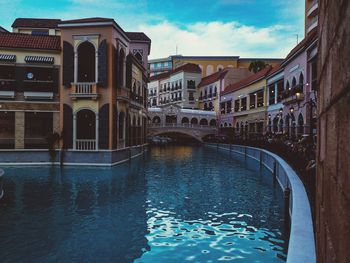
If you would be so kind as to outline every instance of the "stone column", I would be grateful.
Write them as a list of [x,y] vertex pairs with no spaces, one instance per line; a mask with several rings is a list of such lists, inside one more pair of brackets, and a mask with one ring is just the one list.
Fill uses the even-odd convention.
[[98,83],[98,50],[96,50],[95,55],[95,82]]
[[24,145],[25,129],[25,112],[21,111],[17,111],[19,112],[15,112],[15,149],[24,149]]
[[95,131],[96,136],[95,134],[96,138],[96,150],[100,149],[99,148],[99,116],[97,112],[96,115],[95,115],[96,117],[95,126],[96,132]]
[[76,117],[76,113],[73,113],[73,149],[76,150],[76,146],[77,132]]
[[278,101],[278,94],[279,96],[278,91],[278,86],[276,81],[275,85],[274,98],[275,104],[279,103],[278,102],[277,99]]
[[74,53],[74,83],[77,83],[78,81],[78,54],[76,50]]
[[60,121],[60,113],[58,112],[53,112],[53,132],[61,133],[60,132],[60,124],[59,119]]

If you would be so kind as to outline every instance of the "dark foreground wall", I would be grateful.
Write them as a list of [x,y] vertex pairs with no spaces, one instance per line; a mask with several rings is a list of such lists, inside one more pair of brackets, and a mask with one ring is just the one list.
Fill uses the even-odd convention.
[[317,190],[316,227],[317,250],[318,262],[339,262],[350,262],[350,71],[349,67],[350,59],[350,0],[319,0],[319,40],[318,77],[319,81],[318,104],[319,118],[318,141]]

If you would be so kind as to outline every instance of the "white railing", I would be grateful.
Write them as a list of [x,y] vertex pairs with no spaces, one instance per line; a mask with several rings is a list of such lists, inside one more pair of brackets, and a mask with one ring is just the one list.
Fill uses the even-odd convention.
[[76,88],[75,93],[78,94],[92,94],[93,92],[93,87],[94,83],[76,83],[75,86]]
[[96,140],[89,140],[77,139],[76,142],[76,150],[89,151],[97,150],[96,149]]
[[205,125],[193,124],[181,123],[183,124],[173,123],[167,123],[163,124],[155,123],[151,123],[153,124],[149,124],[149,128],[167,128],[171,127],[176,128],[188,128],[205,129],[217,129],[217,127],[215,126]]

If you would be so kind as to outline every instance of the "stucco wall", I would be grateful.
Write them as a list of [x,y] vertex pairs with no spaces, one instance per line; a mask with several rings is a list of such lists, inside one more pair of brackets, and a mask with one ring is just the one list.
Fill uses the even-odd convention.
[[317,187],[316,212],[316,233],[318,262],[336,263],[350,262],[350,154],[350,73],[347,65],[350,60],[350,1],[335,1],[319,0],[319,8],[320,14],[318,71],[319,87],[318,110],[319,121],[318,138]]

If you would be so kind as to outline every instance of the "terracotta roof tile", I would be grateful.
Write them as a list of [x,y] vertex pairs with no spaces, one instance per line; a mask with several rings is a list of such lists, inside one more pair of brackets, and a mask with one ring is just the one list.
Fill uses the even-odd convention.
[[250,84],[255,82],[262,78],[267,76],[267,75],[270,71],[272,67],[269,65],[260,71],[251,76],[248,77],[240,81],[233,84],[228,85],[225,89],[222,94],[227,94],[231,92],[236,91],[249,85]]
[[164,73],[163,73],[150,77],[150,82],[152,81],[159,80],[167,78],[171,75],[171,72],[166,72]]
[[126,32],[126,34],[130,40],[148,41],[152,41],[151,40],[147,35],[142,32]]
[[281,64],[277,64],[279,65],[274,66],[267,75],[267,76],[271,76],[277,72],[282,69],[282,68]]
[[32,49],[55,50],[60,51],[60,36],[41,36],[25,34],[13,33],[0,33],[0,48],[17,48]]
[[171,72],[172,74],[183,71],[186,72],[197,73],[201,73],[202,71],[200,67],[196,64],[192,63],[187,63],[175,69]]
[[222,78],[227,74],[228,70],[229,69],[223,69],[220,71],[218,71],[210,75],[203,78],[202,78],[201,82],[200,82],[198,87],[200,87],[205,86],[217,81]]
[[27,18],[18,18],[13,22],[12,27],[15,28],[21,28],[19,27],[26,28],[57,28],[57,24],[62,20],[58,19],[45,19]]

